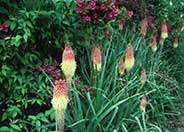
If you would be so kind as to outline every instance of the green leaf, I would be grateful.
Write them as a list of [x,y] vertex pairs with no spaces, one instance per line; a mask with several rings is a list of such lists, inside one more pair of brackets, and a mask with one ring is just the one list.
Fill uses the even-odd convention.
[[10,129],[6,126],[2,126],[1,128],[0,126],[0,132],[9,132]]
[[11,31],[14,30],[17,25],[17,22],[15,21],[13,21],[10,26]]
[[8,116],[7,112],[4,112],[2,116],[2,121],[6,120]]
[[15,37],[14,45],[17,47],[19,47],[21,43],[21,40],[22,36],[18,35]]
[[9,126],[12,126],[10,127],[18,131],[21,131],[20,127],[17,125],[13,124]]
[[70,4],[72,1],[73,0],[63,0],[68,4]]
[[29,119],[34,121],[35,119],[36,121],[36,116],[29,115],[28,118]]
[[0,7],[0,12],[3,14],[8,14],[8,10],[3,7]]

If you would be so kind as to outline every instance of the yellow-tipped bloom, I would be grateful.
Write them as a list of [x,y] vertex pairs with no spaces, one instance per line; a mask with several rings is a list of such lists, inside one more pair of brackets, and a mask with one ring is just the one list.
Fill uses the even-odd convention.
[[178,47],[178,43],[179,39],[180,38],[176,37],[174,43],[173,44],[173,48],[177,48]]
[[164,21],[162,24],[161,35],[161,39],[165,40],[168,36],[168,30],[166,22]]
[[56,81],[55,82],[54,91],[53,93],[53,97],[51,102],[54,109],[57,110],[65,110],[67,106],[68,102],[68,90],[66,80],[58,80]]
[[101,69],[102,62],[102,58],[101,53],[100,46],[94,46],[92,49],[92,59],[94,68],[96,71],[100,71]]
[[132,70],[131,69],[134,65],[134,54],[133,49],[131,44],[128,44],[126,53],[125,62],[125,69],[128,71]]
[[121,58],[119,64],[119,73],[121,77],[124,73],[125,69],[124,61],[123,58]]
[[69,100],[68,97],[68,91],[67,84],[65,80],[59,80],[55,81],[54,91],[53,93],[53,97],[51,102],[56,114],[57,124],[59,128],[59,132],[63,132],[64,130],[64,113],[67,107],[68,101]]
[[153,52],[156,52],[157,48],[157,35],[153,35],[152,39],[151,46]]
[[147,101],[146,96],[143,96],[140,102],[140,108],[142,112],[145,112],[146,110]]
[[64,74],[67,79],[71,80],[75,73],[76,67],[76,63],[73,50],[71,46],[69,44],[65,44],[65,48],[62,55],[62,63],[60,65],[62,70]]

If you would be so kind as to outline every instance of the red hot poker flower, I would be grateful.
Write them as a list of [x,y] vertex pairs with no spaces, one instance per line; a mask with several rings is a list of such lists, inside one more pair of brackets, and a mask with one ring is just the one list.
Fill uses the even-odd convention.
[[153,35],[152,38],[151,47],[153,52],[155,52],[157,49],[157,35]]
[[142,112],[145,112],[146,110],[147,101],[146,96],[143,96],[140,102],[140,108]]
[[134,55],[133,48],[131,44],[128,44],[126,53],[125,62],[125,68],[127,71],[131,71],[129,70],[133,67],[134,63]]
[[144,68],[141,72],[141,83],[144,84],[145,83],[147,79],[146,74],[146,70]]
[[141,34],[144,36],[146,36],[148,25],[148,21],[146,16],[141,22]]
[[56,113],[56,116],[59,129],[60,132],[64,130],[64,113],[67,107],[68,101],[69,100],[68,97],[68,90],[66,80],[58,80],[56,81],[55,82],[54,90],[53,95],[53,97],[51,102],[54,109]]
[[119,71],[121,77],[124,73],[125,69],[124,62],[123,58],[121,58],[119,64]]
[[167,23],[164,21],[162,24],[161,34],[161,38],[164,40],[165,39],[168,37],[168,30]]
[[176,37],[174,43],[173,44],[173,48],[177,48],[178,47],[178,43],[179,39],[180,38]]
[[100,46],[94,46],[92,49],[92,59],[94,67],[95,70],[100,71],[102,63],[102,58],[101,53]]
[[62,63],[60,65],[63,72],[65,76],[68,81],[70,80],[70,82],[75,73],[76,67],[76,63],[74,55],[74,52],[72,48],[69,44],[65,44],[65,48],[62,55]]

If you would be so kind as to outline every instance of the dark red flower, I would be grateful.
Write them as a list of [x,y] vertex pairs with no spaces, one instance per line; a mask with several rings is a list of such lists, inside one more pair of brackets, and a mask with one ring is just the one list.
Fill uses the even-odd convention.
[[89,16],[83,16],[83,21],[86,22],[90,22],[91,21],[91,17]]
[[105,4],[101,4],[100,7],[101,10],[103,11],[107,11],[108,9],[108,8]]
[[1,26],[0,24],[0,31],[8,32],[9,26],[5,21]]
[[95,10],[96,6],[96,0],[90,0],[88,5],[88,9],[93,10]]

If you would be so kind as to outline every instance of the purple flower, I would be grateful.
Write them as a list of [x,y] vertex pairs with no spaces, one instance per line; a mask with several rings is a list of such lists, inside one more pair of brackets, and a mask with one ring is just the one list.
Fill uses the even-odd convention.
[[77,13],[82,14],[84,15],[85,13],[85,8],[83,7],[78,7],[76,10]]
[[107,11],[108,9],[108,8],[105,4],[101,4],[103,5],[100,5],[100,9],[103,11]]
[[154,17],[148,17],[148,26],[152,28],[154,27],[153,23],[154,19]]
[[9,25],[5,22],[1,25],[0,26],[0,31],[8,32]]
[[84,0],[77,0],[77,3],[80,4],[84,4]]
[[120,13],[120,11],[116,8],[114,4],[112,4],[111,9],[111,11],[112,17],[116,18]]
[[50,66],[45,70],[49,73],[55,70],[56,69],[55,66]]
[[54,60],[53,65],[55,68],[57,67],[58,63],[56,60]]
[[132,17],[133,13],[134,15],[133,11],[127,11],[127,15],[130,17]]
[[93,10],[95,10],[96,6],[96,0],[90,0],[89,4],[88,5],[88,9]]
[[51,76],[55,79],[59,79],[60,75],[60,72],[51,72]]
[[89,16],[83,16],[83,21],[86,22],[90,22],[91,21],[91,17]]

